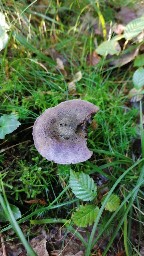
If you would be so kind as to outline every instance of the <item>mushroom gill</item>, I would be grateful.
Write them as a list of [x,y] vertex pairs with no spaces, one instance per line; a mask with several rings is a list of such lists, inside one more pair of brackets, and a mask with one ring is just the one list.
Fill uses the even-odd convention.
[[86,128],[90,121],[92,116],[100,109],[91,103],[83,100],[71,100],[63,102],[56,106],[48,109],[40,116],[36,120],[34,124],[33,131],[33,137],[35,146],[39,153],[48,160],[60,164],[75,164],[80,162],[84,162],[92,156],[92,152],[87,148],[86,133]]

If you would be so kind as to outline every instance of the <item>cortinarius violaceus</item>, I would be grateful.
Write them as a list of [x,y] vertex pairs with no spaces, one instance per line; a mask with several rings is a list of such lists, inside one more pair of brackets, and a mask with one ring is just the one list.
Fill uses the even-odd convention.
[[56,106],[48,109],[39,117],[36,120],[34,124],[33,131],[34,144],[39,153],[48,160],[56,163],[63,164],[75,164],[80,162],[84,162],[92,156],[92,152],[87,148],[86,135],[86,128],[91,119],[91,116],[95,114],[99,109],[98,107],[86,101],[77,99],[79,100],[71,100],[63,102]]

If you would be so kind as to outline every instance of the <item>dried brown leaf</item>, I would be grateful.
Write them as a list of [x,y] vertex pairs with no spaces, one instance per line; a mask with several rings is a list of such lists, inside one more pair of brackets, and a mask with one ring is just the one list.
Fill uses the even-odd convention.
[[130,90],[128,96],[128,97],[130,100],[130,102],[138,102],[143,98],[143,94],[141,93],[142,91],[142,89],[138,89],[138,90],[134,88]]
[[76,73],[73,78],[73,82],[77,82],[81,80],[82,78],[82,72],[80,71]]
[[112,26],[112,31],[119,35],[120,35],[124,32],[125,26],[122,24],[114,24],[113,28]]
[[64,66],[63,62],[60,58],[56,58],[56,62],[57,64],[56,68],[61,69],[59,70],[64,70]]
[[63,58],[65,58],[61,55],[63,54],[61,54],[56,50],[54,48],[50,48],[44,52],[45,54],[50,56],[55,62],[57,58],[60,58],[63,62]]
[[134,60],[136,56],[137,56],[139,52],[139,48],[135,49],[135,50],[128,53],[123,54],[119,56],[115,59],[110,62],[110,65],[115,67],[119,67],[123,66],[127,64],[133,60]]
[[119,252],[115,255],[118,256],[125,256],[125,252],[123,251]]
[[31,244],[34,250],[37,254],[39,256],[49,256],[48,252],[46,248],[46,242],[47,242],[45,238],[41,236],[38,236],[36,237],[31,240]]
[[68,92],[71,94],[75,94],[76,92],[76,86],[75,82],[71,81],[73,82],[68,83]]
[[93,52],[88,54],[87,59],[87,64],[90,66],[96,66],[99,62],[101,59],[101,57],[95,52],[97,51],[93,51]]
[[70,94],[75,94],[76,92],[76,84],[74,84],[82,79],[82,72],[80,71],[78,72],[74,75],[74,76],[72,81],[68,83],[68,90]]
[[66,72],[63,61],[59,58],[56,58],[56,62],[57,64],[56,69],[59,69],[64,76],[67,76],[67,72]]
[[35,204],[46,205],[47,204],[45,200],[43,199],[33,199],[31,200],[25,200],[24,202],[28,204]]

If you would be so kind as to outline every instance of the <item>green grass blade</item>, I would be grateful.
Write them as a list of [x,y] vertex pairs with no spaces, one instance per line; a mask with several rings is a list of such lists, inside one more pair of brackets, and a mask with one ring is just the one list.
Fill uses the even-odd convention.
[[23,233],[14,217],[13,213],[11,209],[7,200],[5,201],[3,198],[1,194],[0,195],[0,202],[3,209],[9,221],[10,222],[13,229],[14,230],[21,241],[26,250],[28,255],[31,256],[37,256],[37,255],[34,251],[30,245],[27,241]]
[[[106,248],[104,253],[103,256],[106,256],[108,251],[112,244],[114,239],[115,239],[116,236],[122,225],[125,220],[126,217],[127,219],[127,216],[131,208],[134,201],[135,200],[140,187],[140,186],[144,184],[144,167],[143,165],[140,176],[138,180],[137,185],[134,192],[128,205],[125,213],[123,217],[119,223],[109,243],[107,246],[107,248]],[[126,253],[128,253],[129,256],[128,250]]]
[[88,245],[87,248],[85,256],[86,254],[86,256],[90,255],[91,250],[93,246],[93,241],[98,224],[104,210],[106,204],[110,196],[113,192],[114,190],[120,182],[126,175],[127,174],[135,167],[140,163],[144,160],[143,159],[139,161],[132,166],[128,169],[120,176],[111,189],[107,195],[100,209],[99,213],[95,222],[93,226],[93,227],[90,237],[88,241]]
[[[61,206],[67,205],[67,204],[76,202],[78,200],[76,199],[75,199],[70,202],[68,202],[60,204],[54,205],[66,192],[69,188],[69,186],[67,186],[67,187],[63,189],[63,190],[54,201],[47,206],[45,207],[41,207],[41,208],[34,211],[28,215],[22,218],[18,221],[19,224],[29,220],[30,218],[34,216],[42,213],[43,212],[53,209],[57,208]],[[10,229],[11,227],[12,226],[8,226],[4,228],[0,231],[3,232],[4,232]]]
[[140,100],[140,125],[141,139],[142,154],[143,159],[144,157],[144,136],[143,121],[143,116],[142,107],[142,103]]

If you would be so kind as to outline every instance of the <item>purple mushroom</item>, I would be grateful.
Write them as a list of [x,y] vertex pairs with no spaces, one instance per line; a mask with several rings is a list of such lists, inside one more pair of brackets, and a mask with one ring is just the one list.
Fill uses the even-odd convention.
[[33,131],[34,144],[39,153],[48,160],[60,164],[75,164],[80,162],[84,162],[92,156],[92,152],[87,148],[86,129],[91,120],[92,115],[94,115],[99,109],[98,107],[89,102],[77,99],[78,100],[71,100],[63,102],[56,106],[48,109],[39,117],[36,120],[34,124]]

